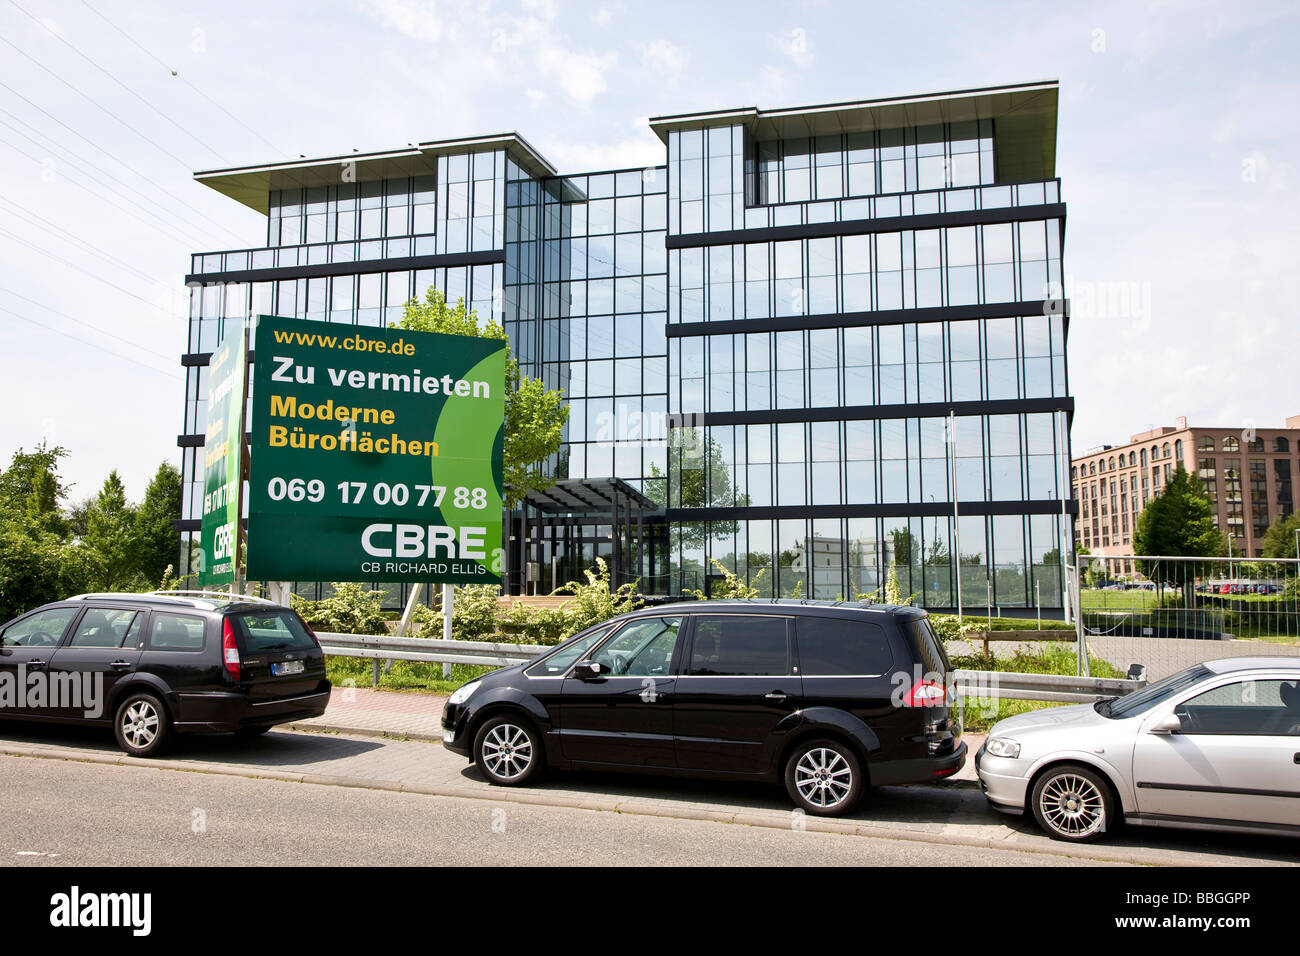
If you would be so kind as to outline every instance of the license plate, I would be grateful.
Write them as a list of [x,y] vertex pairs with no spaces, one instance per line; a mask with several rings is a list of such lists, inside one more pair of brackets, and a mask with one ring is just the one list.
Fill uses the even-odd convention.
[[279,676],[303,673],[305,669],[305,662],[300,660],[271,663],[271,672],[273,676]]

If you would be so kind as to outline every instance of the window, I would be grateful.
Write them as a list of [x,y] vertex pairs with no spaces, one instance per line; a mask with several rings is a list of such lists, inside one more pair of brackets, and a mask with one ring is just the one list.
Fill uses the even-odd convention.
[[243,649],[249,654],[277,650],[315,649],[316,642],[303,626],[295,614],[283,612],[273,612],[268,614],[245,614],[232,616],[242,640]]
[[203,649],[205,624],[204,620],[198,617],[162,612],[155,612],[152,617],[149,642],[150,650],[199,651]]
[[680,616],[632,621],[625,626],[593,656],[592,660],[603,665],[611,676],[634,676],[667,675],[681,624]]
[[1261,681],[1244,680],[1221,686],[1192,698],[1177,707],[1176,712],[1182,723],[1182,733],[1198,735],[1300,736],[1300,681],[1265,680]]
[[[138,613],[134,610],[90,608],[85,614],[78,625],[70,643],[74,647],[116,648],[128,646],[127,635],[133,631],[138,634],[139,628],[133,626]],[[135,641],[128,642],[133,646]]]
[[1222,450],[1225,452],[1235,452],[1239,451],[1239,442],[1237,438],[1232,436],[1223,437],[1222,444]]
[[739,614],[697,617],[693,636],[688,674],[698,676],[776,676],[790,674],[787,622],[786,618]]
[[815,617],[800,617],[797,623],[797,635],[800,670],[803,676],[876,675],[885,673],[894,661],[885,633],[880,626],[870,623],[850,620]]
[[562,675],[575,663],[582,659],[592,647],[611,632],[612,625],[599,629],[563,647],[539,663],[529,668],[527,672],[531,677],[558,676]]
[[20,620],[5,630],[0,641],[0,646],[15,646],[52,647],[58,644],[66,628],[78,611],[76,607],[64,607],[38,612]]

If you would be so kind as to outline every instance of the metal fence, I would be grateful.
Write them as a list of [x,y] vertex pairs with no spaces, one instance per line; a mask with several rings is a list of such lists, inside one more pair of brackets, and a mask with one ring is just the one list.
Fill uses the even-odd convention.
[[1271,655],[1300,656],[1300,563],[1293,559],[1195,558],[1168,556],[1079,555],[1077,568],[1076,613],[1082,648],[1125,671],[1133,662],[1147,665],[1149,679],[1156,680],[1191,664],[1222,657]]

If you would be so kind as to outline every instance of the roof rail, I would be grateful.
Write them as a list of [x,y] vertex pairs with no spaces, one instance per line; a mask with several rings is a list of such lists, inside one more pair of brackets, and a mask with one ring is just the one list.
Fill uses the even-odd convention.
[[146,592],[99,592],[79,594],[65,599],[71,601],[99,599],[157,600],[197,607],[202,606],[204,601],[210,604],[227,603],[249,603],[273,605],[278,606],[275,602],[262,598],[217,591],[189,590],[179,590],[167,591],[155,590]]
[[166,591],[156,590],[145,593],[162,597],[176,596],[183,597],[192,597],[208,599],[219,599],[226,602],[235,603],[256,603],[274,605],[278,603],[268,599],[241,594],[234,594],[222,591],[190,590],[179,589]]

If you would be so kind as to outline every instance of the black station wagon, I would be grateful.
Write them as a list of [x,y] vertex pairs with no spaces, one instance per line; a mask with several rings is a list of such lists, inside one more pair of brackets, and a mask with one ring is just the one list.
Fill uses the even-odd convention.
[[256,737],[278,724],[323,714],[331,692],[322,649],[313,632],[292,609],[260,599],[205,592],[161,592],[149,594],[86,594],[40,607],[0,627],[0,718],[113,726],[119,746],[130,755],[155,755],[169,743],[174,733],[230,733]]
[[959,727],[949,720],[946,692],[948,658],[924,611],[907,607],[812,601],[710,601],[639,610],[590,628],[533,661],[496,671],[460,687],[446,703],[442,720],[444,746],[471,759],[490,783],[511,786],[534,782],[543,769],[599,769],[783,783],[796,806],[815,815],[848,813],[870,786],[931,782],[959,771],[968,751]]

